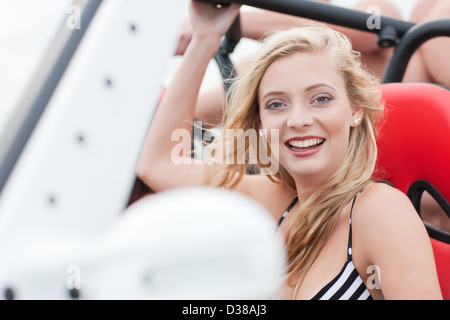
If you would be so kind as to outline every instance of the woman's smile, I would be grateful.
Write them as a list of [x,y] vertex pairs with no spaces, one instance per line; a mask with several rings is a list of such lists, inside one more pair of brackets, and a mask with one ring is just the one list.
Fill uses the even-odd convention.
[[291,154],[296,157],[305,157],[313,155],[319,152],[326,141],[326,139],[324,138],[312,136],[307,136],[303,137],[296,137],[292,138],[285,142],[285,145]]

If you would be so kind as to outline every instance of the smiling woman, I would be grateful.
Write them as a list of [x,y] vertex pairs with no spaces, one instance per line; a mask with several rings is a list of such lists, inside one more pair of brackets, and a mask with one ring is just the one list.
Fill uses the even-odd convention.
[[[343,213],[349,215],[347,206],[356,193],[371,184],[371,178],[376,158],[375,134],[373,130],[381,115],[382,107],[376,79],[362,69],[358,54],[351,49],[350,41],[339,33],[325,27],[304,27],[276,33],[267,40],[254,61],[232,87],[229,99],[230,103],[225,129],[251,126],[279,132],[279,153],[280,171],[271,178],[294,191],[300,203],[293,207],[282,228],[286,234],[291,273],[288,279],[293,290],[287,295],[297,297],[311,297],[310,292],[299,291],[303,278],[308,276],[311,265],[320,256],[320,252],[330,247],[328,240],[337,229],[342,236],[346,228],[337,226],[342,219]],[[229,186],[238,183],[245,186],[245,176],[241,180],[239,173],[245,170],[230,164],[226,170],[220,167],[211,169],[211,182],[226,171],[227,177],[218,185]],[[269,139],[267,148],[272,148],[275,142]]]
[[[361,118],[363,113],[362,108],[352,108],[346,92],[346,84],[341,76],[325,54],[311,53],[297,53],[288,57],[281,58],[272,63],[265,73],[261,81],[259,92],[261,127],[278,129],[286,147],[280,150],[280,160],[288,171],[301,176],[304,184],[306,177],[313,177],[319,183],[336,170],[344,156],[347,149],[349,137],[349,130],[354,124],[352,119]],[[277,90],[278,94],[270,93],[264,93],[273,88],[284,88],[284,91]],[[326,163],[326,159],[330,160],[334,163]],[[304,78],[305,73],[310,76]]]
[[[323,26],[297,28],[275,33],[268,37],[247,69],[241,73],[229,90],[227,114],[222,136],[213,141],[219,148],[229,141],[228,132],[255,130],[262,132],[263,141],[255,144],[243,143],[244,152],[249,153],[262,148],[278,154],[279,170],[270,176],[258,175],[246,175],[247,164],[233,162],[192,165],[182,162],[174,163],[171,158],[172,150],[176,145],[171,139],[172,132],[180,128],[192,131],[196,100],[203,75],[223,36],[236,16],[239,8],[236,4],[222,10],[207,4],[192,2],[190,8],[193,36],[180,65],[154,117],[138,167],[138,176],[155,191],[187,185],[204,184],[235,189],[257,200],[267,208],[275,220],[284,219],[279,229],[285,238],[288,261],[288,273],[283,289],[275,294],[275,298],[288,299],[437,299],[441,298],[431,246],[425,229],[409,200],[403,193],[387,185],[372,180],[377,154],[375,129],[383,111],[377,80],[362,67],[359,54],[353,51],[349,40],[339,32]],[[382,273],[381,286],[367,285],[374,269]],[[224,154],[233,158],[242,150],[226,148]],[[414,283],[408,277],[409,273],[415,275]],[[263,132],[278,132],[274,136]],[[394,229],[400,222],[402,228]]]

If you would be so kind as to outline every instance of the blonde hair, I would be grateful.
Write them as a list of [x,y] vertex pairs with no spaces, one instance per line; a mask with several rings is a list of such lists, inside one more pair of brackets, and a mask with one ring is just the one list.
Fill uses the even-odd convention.
[[[379,80],[363,67],[359,53],[354,51],[348,37],[325,26],[311,26],[275,32],[266,38],[256,57],[243,74],[233,82],[227,100],[229,104],[224,129],[254,129],[258,128],[258,88],[262,78],[267,69],[275,60],[301,52],[325,54],[345,80],[348,98],[353,108],[362,108],[364,113],[360,125],[350,129],[349,145],[341,166],[320,185],[296,212],[291,212],[294,218],[288,229],[286,240],[289,268],[287,281],[291,285],[295,285],[294,298],[297,293],[303,278],[329,238],[344,207],[348,204],[358,191],[362,190],[371,180],[377,158],[376,135],[376,127],[382,115],[383,105],[378,87]],[[212,166],[206,171],[205,183],[226,187],[235,187],[246,172],[245,164],[232,163]],[[294,178],[280,165],[278,172],[269,178],[288,185],[295,191]],[[251,143],[245,143],[245,152],[251,151]],[[225,133],[222,146],[229,143]],[[244,151],[233,148],[235,153]]]

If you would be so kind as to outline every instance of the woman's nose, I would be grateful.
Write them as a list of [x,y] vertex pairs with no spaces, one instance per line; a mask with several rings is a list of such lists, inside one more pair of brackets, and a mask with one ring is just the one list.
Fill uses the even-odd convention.
[[314,117],[312,111],[306,106],[302,104],[298,103],[291,106],[290,111],[288,114],[287,125],[288,127],[293,128],[300,128],[310,126],[314,123]]

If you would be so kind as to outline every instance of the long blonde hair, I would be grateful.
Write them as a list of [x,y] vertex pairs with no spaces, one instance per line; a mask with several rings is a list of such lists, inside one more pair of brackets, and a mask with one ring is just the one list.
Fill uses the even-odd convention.
[[[258,88],[265,71],[275,60],[301,52],[325,54],[345,80],[348,98],[353,108],[362,108],[364,112],[360,125],[350,129],[349,145],[341,166],[321,184],[299,208],[296,212],[291,212],[294,218],[287,231],[286,244],[289,264],[288,283],[295,286],[294,297],[295,297],[305,275],[329,238],[345,205],[350,202],[356,193],[364,188],[371,180],[377,158],[376,135],[377,124],[382,116],[383,106],[378,88],[379,80],[365,69],[361,62],[360,54],[352,50],[351,42],[344,35],[325,26],[311,26],[275,32],[267,37],[252,64],[234,81],[227,97],[229,103],[223,130],[240,128],[244,131],[258,128]],[[246,172],[246,165],[241,162],[210,166],[205,175],[205,183],[226,187],[235,187]],[[278,172],[269,178],[287,185],[295,190],[294,178],[280,165]],[[252,143],[245,143],[244,150],[228,149],[234,152],[251,152]],[[221,145],[224,146],[230,143],[225,133]]]

